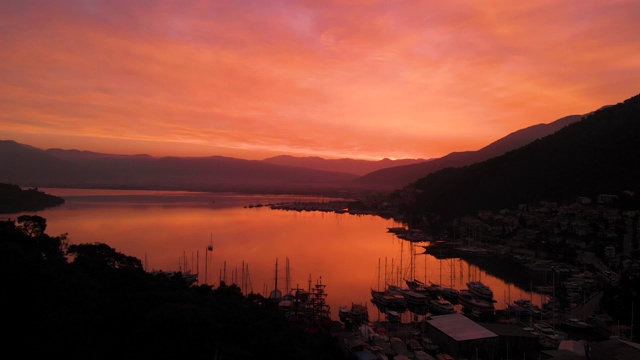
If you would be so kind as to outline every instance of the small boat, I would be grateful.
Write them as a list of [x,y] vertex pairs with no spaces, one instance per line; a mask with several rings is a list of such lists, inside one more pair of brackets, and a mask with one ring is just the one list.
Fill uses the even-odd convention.
[[402,295],[404,298],[406,303],[417,306],[427,306],[430,299],[427,295],[421,294],[416,292],[409,289],[404,289],[397,286],[389,286],[389,290],[398,294]]
[[383,312],[387,310],[392,310],[400,312],[406,312],[406,304],[404,296],[400,294],[389,291],[378,291],[371,289],[372,300],[371,301],[377,306],[379,310]]
[[471,294],[483,300],[489,301],[493,301],[493,291],[487,286],[479,281],[471,281],[466,284]]
[[435,299],[431,299],[429,303],[429,309],[433,314],[442,315],[448,314],[452,314],[456,312],[453,304],[449,301],[443,298],[439,298]]
[[483,320],[487,320],[495,318],[495,310],[494,303],[483,300],[476,298],[467,290],[462,289],[464,290],[460,290],[459,298],[459,302],[463,307],[463,313],[469,317],[476,319]]
[[356,304],[352,304],[351,308],[349,311],[349,315],[353,321],[354,322],[358,324],[363,324],[368,322],[369,317],[368,313],[368,309],[366,305]]
[[481,299],[475,298],[469,290],[463,290],[465,289],[459,291],[459,303],[465,307],[471,308],[475,308],[481,311],[489,311],[494,312],[495,308],[494,303]]
[[405,280],[405,282],[410,290],[414,291],[421,294],[430,295],[429,287],[422,282],[416,279],[412,280]]
[[433,296],[440,296],[447,300],[451,302],[457,302],[459,294],[458,290],[452,287],[446,287],[439,284],[431,283],[432,284],[426,288]]

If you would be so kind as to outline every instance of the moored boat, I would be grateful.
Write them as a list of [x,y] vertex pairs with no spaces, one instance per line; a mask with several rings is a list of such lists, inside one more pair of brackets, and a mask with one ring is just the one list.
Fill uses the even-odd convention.
[[432,282],[430,286],[427,287],[427,289],[432,296],[435,297],[440,296],[445,299],[453,303],[457,303],[459,292],[460,291],[452,287],[446,287],[439,284],[436,284]]
[[437,298],[435,299],[431,299],[429,303],[429,310],[434,314],[440,315],[451,314],[456,313],[455,308],[452,303],[445,299],[441,298]]
[[405,280],[405,282],[410,290],[426,295],[430,294],[429,288],[427,285],[420,281],[416,279],[412,280]]
[[403,296],[407,305],[422,306],[427,306],[430,299],[430,297],[424,294],[418,293],[409,289],[404,289],[397,286],[389,286],[389,290]]
[[493,292],[488,286],[484,284],[480,281],[471,281],[466,284],[471,294],[483,300],[489,301],[493,301]]
[[339,309],[339,318],[342,323],[348,326],[367,324],[369,317],[368,313],[368,309],[366,305],[356,304],[352,304],[351,309],[347,306],[341,306]]
[[394,310],[392,311],[402,312],[406,311],[406,303],[404,297],[400,294],[389,291],[379,291],[371,289],[371,293],[372,297],[371,301],[377,306],[380,311],[384,312],[388,310]]
[[495,310],[494,303],[484,300],[476,298],[467,290],[462,289],[459,293],[459,302],[463,307],[463,313],[473,318],[480,319],[492,319],[495,315]]

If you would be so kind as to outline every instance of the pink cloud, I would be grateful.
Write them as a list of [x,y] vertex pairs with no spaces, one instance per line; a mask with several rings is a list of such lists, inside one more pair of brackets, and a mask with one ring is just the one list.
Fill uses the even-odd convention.
[[172,151],[193,155],[238,154],[257,157],[275,152],[334,157],[435,157],[454,151],[477,149],[511,132],[536,123],[549,122],[569,114],[585,113],[637,94],[640,77],[639,26],[640,7],[634,1],[517,3],[499,0],[488,3],[423,1],[281,1],[277,2],[233,1],[178,3],[167,1],[56,2],[50,1],[0,3],[0,21],[7,31],[1,32],[0,101],[6,111],[0,115],[0,125],[16,135],[42,133],[41,144],[69,141],[68,149],[91,143],[71,143],[74,138],[99,138],[117,150],[119,140],[142,151],[165,155],[157,144],[170,143]]

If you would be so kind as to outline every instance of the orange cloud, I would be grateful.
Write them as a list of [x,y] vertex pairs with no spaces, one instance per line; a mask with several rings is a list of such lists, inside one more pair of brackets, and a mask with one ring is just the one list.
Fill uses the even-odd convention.
[[253,158],[282,154],[369,158],[436,157],[454,151],[475,150],[515,130],[572,114],[585,113],[637,94],[640,77],[640,24],[640,5],[633,1],[554,2],[518,3],[496,0],[489,3],[422,1],[364,1],[196,2],[187,4],[164,1],[134,2],[3,2],[0,6],[0,21],[6,31],[0,32],[0,100],[3,110],[0,125],[12,139],[43,147],[77,148],[118,153],[143,152],[155,155],[220,155]]

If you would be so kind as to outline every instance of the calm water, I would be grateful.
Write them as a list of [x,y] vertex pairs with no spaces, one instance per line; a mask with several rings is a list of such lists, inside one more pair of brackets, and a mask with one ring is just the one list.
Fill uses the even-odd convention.
[[[277,269],[278,288],[284,291],[297,287],[305,289],[319,281],[326,285],[327,299],[334,319],[338,319],[338,307],[355,303],[368,305],[371,319],[377,319],[378,311],[370,301],[370,290],[384,287],[385,283],[397,283],[409,276],[410,264],[414,264],[415,277],[421,281],[441,283],[463,290],[469,280],[480,280],[494,290],[497,309],[505,308],[508,301],[520,298],[530,299],[539,306],[544,298],[507,283],[460,259],[439,260],[430,255],[418,254],[425,250],[417,244],[412,250],[410,244],[387,232],[387,228],[402,225],[393,221],[373,216],[341,214],[312,211],[302,212],[278,210],[253,205],[294,201],[325,200],[321,198],[211,193],[62,189],[39,189],[45,192],[63,197],[67,201],[64,205],[35,213],[47,219],[47,234],[54,236],[66,233],[71,244],[103,242],[122,253],[139,258],[148,270],[188,270],[199,274],[200,281],[215,285],[225,278],[227,283],[236,283],[246,292],[269,293],[275,286]],[[11,214],[9,218],[16,218],[21,214]],[[207,251],[208,245],[213,245],[213,251]]]

